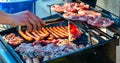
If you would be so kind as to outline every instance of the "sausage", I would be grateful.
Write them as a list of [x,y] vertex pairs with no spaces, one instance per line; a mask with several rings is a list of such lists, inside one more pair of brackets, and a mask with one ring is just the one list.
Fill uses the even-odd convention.
[[58,27],[60,26],[56,26],[56,29],[62,33],[64,33],[65,36],[68,37],[68,33],[63,30],[60,28]]
[[42,34],[39,33],[38,30],[35,30],[35,31],[41,38],[42,39],[43,39],[49,36],[50,35],[48,31],[44,28],[43,30],[47,32],[44,32],[44,35],[42,31]]
[[64,26],[64,29],[65,27],[68,31],[68,26]]
[[50,34],[43,26],[42,30],[46,35],[47,38]]
[[67,32],[68,32],[68,30],[62,26],[60,26],[60,28]]
[[32,41],[34,39],[28,36],[21,30],[18,31],[18,32],[25,40]]
[[37,33],[40,37],[42,35],[37,31],[39,30],[34,30],[36,34]]
[[60,28],[60,26],[55,27],[60,31],[62,32],[67,36],[68,36],[68,32],[67,32]]
[[36,37],[39,37],[39,35],[34,31],[30,32]]
[[44,33],[49,34],[50,34],[43,26],[42,30]]
[[39,59],[37,58],[33,58],[33,63],[40,63]]
[[48,37],[49,35],[50,34],[46,34],[41,31],[42,33],[41,35],[38,30],[35,30],[36,33],[41,37]]
[[40,29],[37,31],[41,34],[46,34]]
[[64,33],[61,32],[54,27],[53,28],[53,29],[57,34],[63,38],[65,38],[66,37]]
[[50,36],[46,39],[51,40],[55,39],[55,38],[51,33]]
[[27,30],[26,29],[25,34],[32,38],[35,38],[35,36],[34,36]]
[[41,39],[41,37],[36,33],[35,32],[35,31],[30,32],[36,37],[34,38],[36,41],[40,41]]
[[62,38],[62,36],[56,32],[53,28],[53,27],[48,28],[55,34],[58,36],[58,40],[60,38]]
[[53,32],[49,29],[51,28],[46,28],[51,34],[57,38],[59,38],[59,36],[58,36]]
[[[29,32],[27,30],[25,31],[26,35],[27,35],[37,41],[41,40],[39,36],[38,37],[34,36]],[[36,33],[34,32],[33,31],[34,35],[36,35],[38,34],[34,34]]]

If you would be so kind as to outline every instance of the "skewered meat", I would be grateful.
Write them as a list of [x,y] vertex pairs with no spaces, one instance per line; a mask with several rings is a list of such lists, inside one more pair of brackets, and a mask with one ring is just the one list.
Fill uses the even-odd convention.
[[21,37],[17,36],[13,33],[9,33],[11,34],[5,35],[4,34],[3,39],[7,42],[12,45],[17,45],[23,42],[23,39]]

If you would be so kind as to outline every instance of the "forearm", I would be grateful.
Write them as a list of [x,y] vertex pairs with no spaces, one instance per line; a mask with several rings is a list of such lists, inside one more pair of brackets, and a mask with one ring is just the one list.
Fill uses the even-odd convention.
[[13,20],[10,15],[11,14],[8,14],[2,11],[0,11],[0,24],[12,25],[10,24],[12,24],[12,20]]

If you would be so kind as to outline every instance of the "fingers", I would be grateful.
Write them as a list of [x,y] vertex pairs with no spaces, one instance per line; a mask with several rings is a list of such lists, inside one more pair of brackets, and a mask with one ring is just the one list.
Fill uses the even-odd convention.
[[[34,30],[37,29],[37,25],[36,22],[32,19],[29,16],[28,20],[30,25],[31,24],[31,27],[30,28]],[[32,27],[32,28],[31,27]]]
[[[34,21],[36,25],[36,28],[40,29],[43,24],[44,26],[44,23],[41,19],[30,12],[28,11],[26,11],[26,13],[30,18],[30,19]],[[30,23],[33,24],[34,25],[34,23]],[[35,26],[33,26],[33,27],[34,27]]]
[[40,20],[40,18],[36,16],[39,20],[41,25],[44,26],[45,26],[45,22],[44,21],[43,22],[41,18]]
[[33,28],[31,24],[29,23],[31,22],[27,22],[27,26],[26,24],[28,30],[31,31],[32,31],[32,27]]

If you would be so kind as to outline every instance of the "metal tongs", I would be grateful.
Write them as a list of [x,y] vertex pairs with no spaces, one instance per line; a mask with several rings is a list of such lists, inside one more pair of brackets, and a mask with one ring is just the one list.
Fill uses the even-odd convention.
[[[66,21],[64,19],[60,17],[61,18],[55,18],[46,20],[42,20],[45,22],[45,26],[48,25],[53,24],[59,22],[61,22]],[[22,26],[18,26],[17,31],[22,30],[22,28],[26,28]]]

